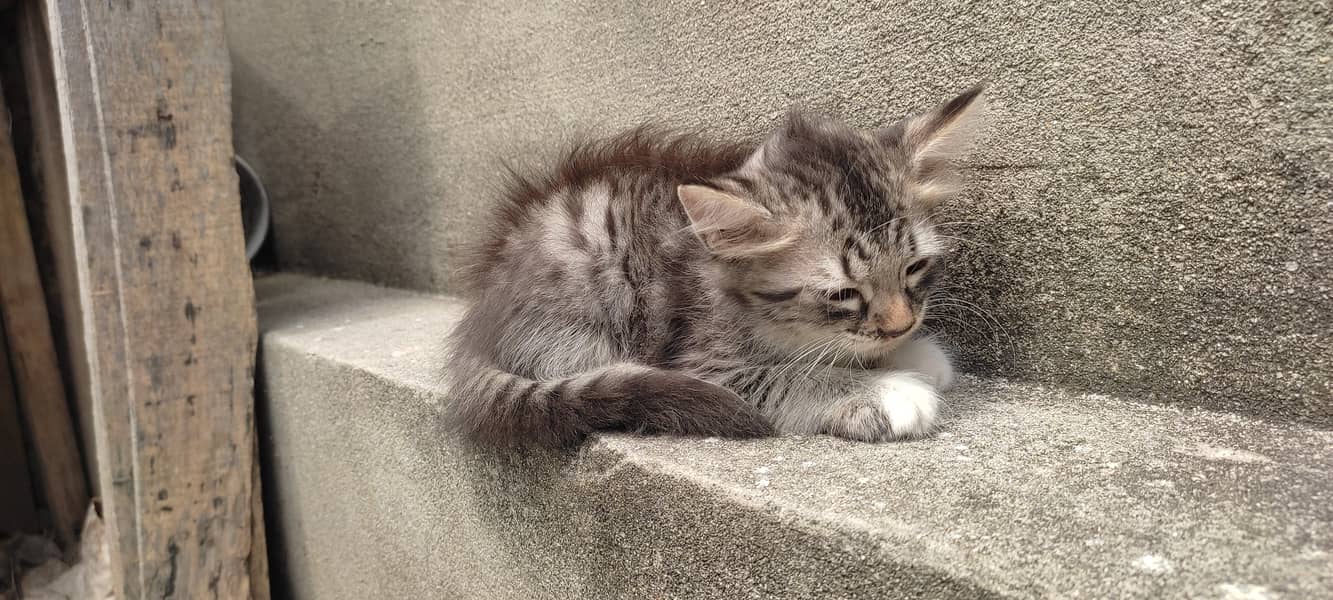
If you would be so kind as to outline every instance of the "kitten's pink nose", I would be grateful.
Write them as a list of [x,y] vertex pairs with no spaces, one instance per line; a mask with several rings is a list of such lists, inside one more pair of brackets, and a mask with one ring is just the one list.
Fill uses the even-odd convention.
[[907,334],[915,325],[915,317],[908,299],[905,294],[900,293],[890,297],[882,304],[876,307],[872,315],[875,326],[880,336],[892,338]]

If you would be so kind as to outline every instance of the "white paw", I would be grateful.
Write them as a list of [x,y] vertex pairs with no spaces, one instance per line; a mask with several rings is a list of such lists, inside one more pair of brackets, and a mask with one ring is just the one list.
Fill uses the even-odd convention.
[[842,437],[865,441],[880,441],[921,437],[930,433],[936,417],[939,399],[933,387],[923,380],[920,374],[908,372],[886,372],[868,381],[864,393],[850,399],[846,409],[840,412],[825,432]]
[[[935,420],[939,399],[934,388],[913,373],[890,373],[879,378],[873,385],[881,409],[888,418],[891,438],[910,438],[923,436],[930,432]],[[952,377],[951,369],[948,376]]]
[[933,338],[921,338],[912,340],[897,350],[890,363],[893,369],[911,371],[920,374],[939,391],[946,391],[954,386],[956,376],[949,357]]

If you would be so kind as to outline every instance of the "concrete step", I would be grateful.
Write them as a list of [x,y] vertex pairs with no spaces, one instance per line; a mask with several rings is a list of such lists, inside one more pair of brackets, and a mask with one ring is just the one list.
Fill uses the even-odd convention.
[[261,418],[277,585],[296,598],[805,598],[978,597],[1333,598],[1333,432],[1222,413],[1145,404],[1097,395],[967,376],[948,398],[950,408],[938,435],[923,441],[873,445],[820,437],[786,437],[754,441],[601,435],[569,453],[497,453],[468,448],[438,431],[443,338],[463,308],[458,300],[296,275],[277,275],[257,281],[261,322]]

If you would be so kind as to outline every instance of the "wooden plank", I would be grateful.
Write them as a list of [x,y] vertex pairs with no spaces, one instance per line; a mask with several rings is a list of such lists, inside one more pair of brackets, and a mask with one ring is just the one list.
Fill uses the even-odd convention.
[[[21,190],[16,159],[12,145],[7,111],[0,120],[0,265],[0,314],[3,318],[20,410],[33,447],[42,494],[52,517],[52,525],[58,542],[67,549],[72,547],[89,500],[83,470],[56,355]],[[3,92],[0,88],[0,108],[7,106]]]
[[0,333],[0,490],[5,490],[0,496],[0,534],[18,532],[33,533],[40,531],[28,469],[28,459],[20,426],[20,418],[4,336]]
[[28,1],[39,5],[49,38],[70,232],[82,331],[104,516],[112,549],[116,590],[122,598],[248,598],[251,594],[254,498],[253,370],[256,334],[252,284],[244,255],[236,175],[232,163],[229,62],[218,1],[203,0],[189,3]]
[[24,2],[17,7],[16,24],[34,142],[34,165],[45,212],[45,227],[54,261],[55,281],[61,306],[50,308],[60,310],[65,335],[55,343],[63,345],[73,388],[67,392],[74,398],[73,409],[83,452],[85,471],[89,476],[91,496],[100,496],[98,470],[86,349],[72,235],[73,230],[65,167],[64,146],[61,136],[53,68],[51,62],[51,48],[41,7],[35,2]]

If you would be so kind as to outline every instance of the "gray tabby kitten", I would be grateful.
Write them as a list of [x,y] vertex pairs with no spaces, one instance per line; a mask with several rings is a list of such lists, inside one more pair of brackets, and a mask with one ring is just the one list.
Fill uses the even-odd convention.
[[752,436],[825,433],[870,442],[929,434],[938,411],[938,392],[951,386],[955,375],[948,359],[932,339],[915,335],[925,315],[930,289],[942,270],[943,241],[934,234],[933,209],[958,189],[953,163],[968,146],[982,106],[980,85],[933,110],[877,131],[858,131],[832,120],[796,113],[758,148],[638,129],[614,138],[575,147],[554,172],[538,177],[516,177],[465,277],[476,300],[451,338],[449,424],[480,442],[495,444],[571,445],[593,430],[614,429],[691,435]]

